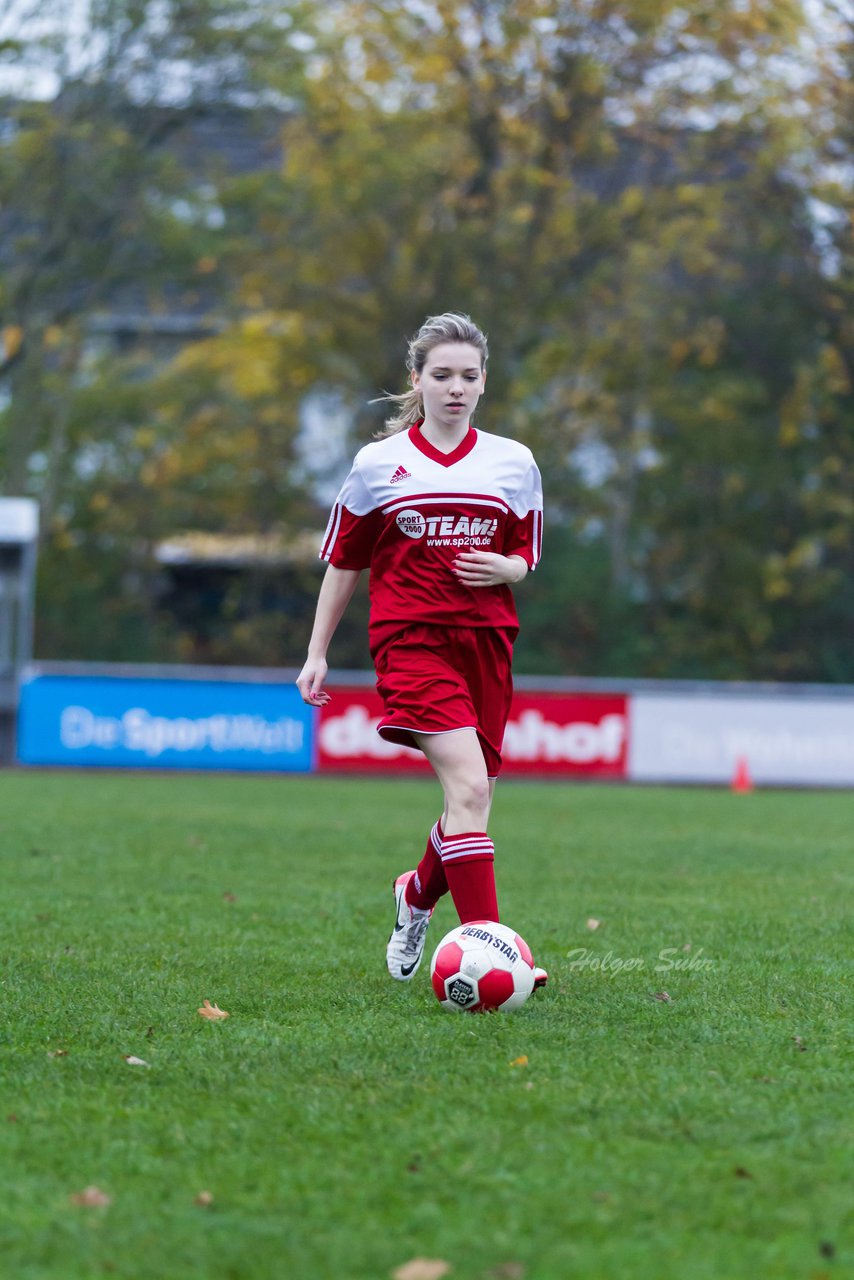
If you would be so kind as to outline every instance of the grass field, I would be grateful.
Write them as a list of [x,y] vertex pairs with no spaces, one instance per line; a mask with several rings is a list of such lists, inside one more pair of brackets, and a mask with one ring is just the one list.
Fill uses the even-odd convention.
[[[0,1273],[19,1280],[98,1280],[102,1277],[383,1280],[416,1257],[446,1262],[453,1280],[760,1280],[854,1276],[851,1010],[852,796],[843,794],[757,794],[504,784],[493,818],[501,910],[552,974],[549,987],[513,1016],[448,1015],[435,1003],[424,966],[412,984],[393,984],[384,971],[393,874],[413,864],[437,811],[437,789],[427,781],[0,773],[3,910]],[[445,899],[431,927],[428,951],[457,920]],[[231,1015],[211,1024],[196,1013],[206,997]],[[91,1208],[72,1199],[95,1185],[111,1203]]]

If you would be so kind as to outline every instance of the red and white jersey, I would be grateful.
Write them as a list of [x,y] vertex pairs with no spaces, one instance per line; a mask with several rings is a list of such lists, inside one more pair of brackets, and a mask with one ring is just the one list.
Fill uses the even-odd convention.
[[460,584],[450,567],[458,552],[472,548],[522,557],[532,570],[540,558],[542,534],[542,490],[540,474],[530,450],[518,442],[471,428],[456,450],[446,455],[433,447],[416,426],[368,445],[360,451],[334,505],[321,548],[321,558],[341,569],[370,569],[371,631],[374,638],[391,623],[426,622],[451,626],[518,627],[513,594],[507,585],[474,589]]

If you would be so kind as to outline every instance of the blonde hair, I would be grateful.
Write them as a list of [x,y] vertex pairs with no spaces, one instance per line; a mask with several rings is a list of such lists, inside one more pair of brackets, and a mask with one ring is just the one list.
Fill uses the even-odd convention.
[[[478,349],[481,355],[481,369],[485,368],[488,357],[488,345],[486,336],[467,314],[448,312],[440,315],[428,317],[409,343],[406,366],[409,371],[421,374],[431,350],[442,343],[451,342],[468,344]],[[388,402],[398,407],[398,412],[385,420],[384,429],[376,434],[376,438],[383,438],[407,429],[424,417],[422,398],[417,390],[412,388],[406,392],[398,395],[387,393],[371,403]]]

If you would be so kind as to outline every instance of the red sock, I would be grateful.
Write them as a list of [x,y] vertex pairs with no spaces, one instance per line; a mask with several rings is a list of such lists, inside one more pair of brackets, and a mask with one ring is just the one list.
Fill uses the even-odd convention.
[[417,867],[415,875],[408,882],[405,893],[405,900],[410,906],[421,909],[432,909],[441,896],[448,892],[448,885],[441,858],[443,834],[440,818],[431,831],[425,853]]
[[442,862],[449,889],[462,924],[475,920],[499,921],[494,872],[494,844],[484,832],[473,832],[444,837],[442,844]]

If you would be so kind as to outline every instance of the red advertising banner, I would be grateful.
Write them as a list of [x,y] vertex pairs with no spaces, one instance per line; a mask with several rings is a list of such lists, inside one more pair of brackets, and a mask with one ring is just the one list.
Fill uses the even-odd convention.
[[382,702],[374,687],[348,688],[329,684],[325,687],[331,696],[331,702],[320,710],[317,737],[317,765],[319,770],[395,772],[430,772],[422,752],[382,740],[376,729],[382,714]]
[[535,774],[539,776],[580,776],[617,779],[626,777],[628,746],[628,698],[624,695],[538,693],[516,691],[502,749],[504,768],[508,774]]
[[[504,774],[515,775],[598,777],[616,779],[625,778],[628,747],[628,698],[624,695],[537,693],[516,691],[503,745]],[[429,769],[421,753],[383,740],[375,730],[383,708],[375,689],[328,686],[332,702],[320,711],[317,738],[317,763],[319,770],[394,772],[422,772]]]

